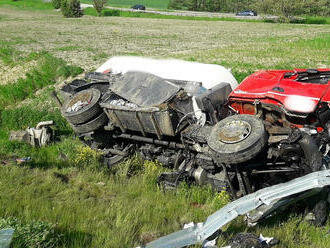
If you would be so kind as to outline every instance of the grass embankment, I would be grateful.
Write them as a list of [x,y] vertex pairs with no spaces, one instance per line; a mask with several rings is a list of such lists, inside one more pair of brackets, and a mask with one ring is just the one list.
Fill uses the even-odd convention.
[[54,9],[52,3],[48,3],[41,0],[26,0],[22,1],[2,0],[0,2],[0,6],[13,6],[20,9],[37,10],[50,10]]

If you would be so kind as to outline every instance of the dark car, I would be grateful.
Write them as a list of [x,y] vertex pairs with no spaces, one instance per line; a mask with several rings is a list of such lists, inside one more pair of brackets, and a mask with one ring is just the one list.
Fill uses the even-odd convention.
[[146,10],[146,7],[145,6],[140,4],[137,4],[131,7],[131,8],[135,10]]
[[257,16],[257,12],[250,10],[246,10],[241,12],[236,13],[236,16]]

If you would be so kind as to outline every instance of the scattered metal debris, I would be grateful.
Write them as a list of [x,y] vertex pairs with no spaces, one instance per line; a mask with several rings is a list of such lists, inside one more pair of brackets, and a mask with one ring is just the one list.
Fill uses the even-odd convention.
[[4,229],[0,230],[0,247],[3,248],[9,248],[12,241],[13,235],[15,230],[11,228],[6,228],[8,229]]
[[54,130],[50,128],[50,127],[54,125],[54,121],[50,120],[52,121],[47,121],[39,122],[35,128],[30,128],[30,127],[23,131],[12,131],[11,130],[9,139],[12,141],[16,141],[25,142],[30,144],[35,147],[40,147],[44,146],[48,144],[53,140],[54,136]]

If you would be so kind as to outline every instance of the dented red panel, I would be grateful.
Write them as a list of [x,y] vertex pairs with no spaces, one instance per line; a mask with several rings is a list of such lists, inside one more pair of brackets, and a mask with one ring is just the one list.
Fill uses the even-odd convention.
[[[296,81],[298,75],[293,75],[286,78],[283,76],[287,73],[302,72],[307,70],[297,69],[295,71],[285,70],[261,71],[255,73],[248,77],[230,94],[229,99],[230,102],[237,101],[249,101],[249,102],[258,100],[259,102],[269,103],[284,107],[289,111],[304,113],[310,113],[314,111],[321,100],[326,101],[330,101],[329,82],[326,84],[303,82]],[[326,71],[330,69],[317,69],[320,71]]]

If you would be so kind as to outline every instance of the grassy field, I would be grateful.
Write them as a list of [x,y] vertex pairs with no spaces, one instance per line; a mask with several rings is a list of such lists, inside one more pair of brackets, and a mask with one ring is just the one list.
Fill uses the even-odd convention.
[[[109,172],[99,164],[99,154],[81,144],[60,114],[58,107],[49,95],[51,91],[64,81],[69,81],[83,70],[88,71],[95,69],[109,57],[116,55],[137,55],[161,58],[178,58],[193,61],[220,64],[230,68],[239,81],[256,70],[266,69],[330,67],[330,31],[327,25],[305,25],[237,22],[176,20],[112,17],[101,18],[86,16],[80,19],[65,19],[56,11],[23,11],[18,8],[9,8],[2,6],[0,10],[0,192],[0,227],[13,226],[18,227],[13,247],[134,247],[181,228],[183,224],[191,221],[198,222],[229,201],[227,194],[216,194],[208,188],[189,187],[182,185],[178,190],[165,193],[156,186],[156,177],[163,169],[158,163],[142,161],[136,156]],[[298,214],[288,213],[279,218],[275,218],[256,228],[247,228],[241,218],[226,226],[226,234],[219,239],[218,246],[224,245],[227,239],[239,231],[249,231],[275,237],[281,240],[279,247],[329,247],[330,237],[328,233],[330,222],[323,228],[312,227]],[[40,149],[36,149],[24,144],[8,141],[8,131],[22,129],[48,119],[56,120],[59,140],[53,145]],[[32,156],[32,162],[25,164],[15,164],[15,158]]]

